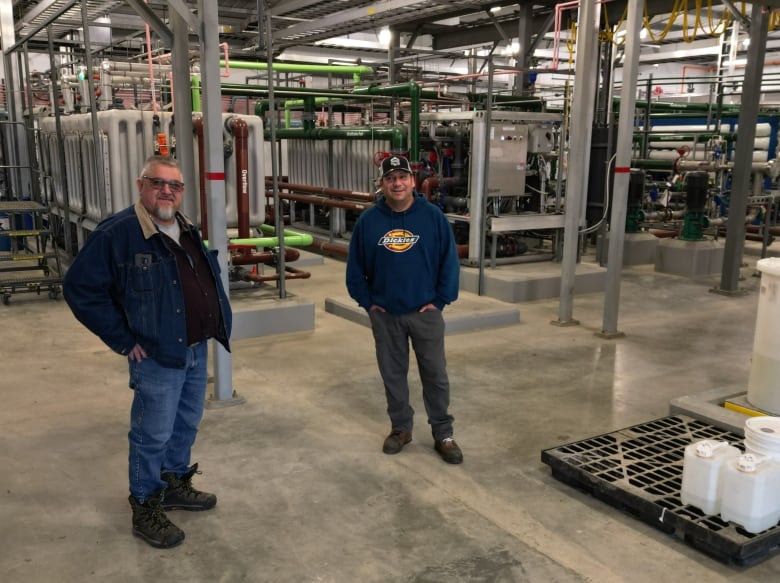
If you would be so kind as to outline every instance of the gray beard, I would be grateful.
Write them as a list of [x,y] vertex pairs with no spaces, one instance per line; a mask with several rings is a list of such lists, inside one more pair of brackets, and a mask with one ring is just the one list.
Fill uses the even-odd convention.
[[154,215],[158,218],[162,220],[169,221],[175,217],[176,211],[172,208],[166,208],[164,209],[159,207],[155,207],[154,211]]

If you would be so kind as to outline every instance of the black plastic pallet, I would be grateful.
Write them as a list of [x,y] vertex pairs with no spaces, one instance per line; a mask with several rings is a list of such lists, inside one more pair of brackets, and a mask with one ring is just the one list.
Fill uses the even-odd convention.
[[603,501],[627,511],[649,524],[677,537],[699,550],[722,561],[742,566],[754,565],[780,550],[780,524],[758,534],[751,534],[733,523],[723,521],[717,516],[706,515],[696,507],[682,504],[680,495],[685,447],[693,442],[704,439],[724,440],[744,450],[742,436],[713,426],[705,422],[682,415],[675,415],[542,451],[542,461],[550,466],[556,479],[584,490]]

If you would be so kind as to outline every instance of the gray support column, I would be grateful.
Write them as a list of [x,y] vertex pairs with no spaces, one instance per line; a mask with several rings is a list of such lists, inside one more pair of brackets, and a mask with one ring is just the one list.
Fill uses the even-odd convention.
[[[106,185],[107,157],[104,151],[102,135],[100,131],[97,112],[98,106],[95,96],[94,71],[90,33],[89,19],[86,0],[82,0],[81,5],[83,36],[85,51],[86,79],[89,95],[86,101],[90,108],[95,159],[93,163],[95,167],[96,187],[99,192],[107,192]],[[100,216],[104,218],[120,209],[108,209],[108,203],[107,196],[99,196]]]
[[[63,227],[63,232],[65,249],[69,255],[74,253],[70,223],[70,195],[67,177],[67,168],[65,157],[64,139],[57,139],[57,152],[58,170],[61,177],[61,185],[63,196],[63,205],[60,210]],[[63,136],[61,119],[62,115],[59,106],[59,98],[61,94],[59,82],[60,76],[55,57],[53,42],[53,30],[50,24],[47,29],[48,50],[50,65],[50,81],[52,85],[52,92],[53,100],[52,107],[55,120],[56,136]],[[56,186],[52,184],[52,196],[49,202],[52,207],[56,206]],[[41,147],[46,149],[46,144],[42,141]],[[55,175],[55,170],[52,166],[51,171]]]
[[[287,298],[285,272],[286,272],[284,230],[284,214],[281,200],[279,196],[279,187],[278,182],[280,174],[281,155],[276,155],[272,146],[272,175],[275,228],[279,243],[279,255],[277,267],[279,296],[281,300]],[[274,86],[269,77],[269,90],[268,95],[270,108],[268,117],[272,121],[269,134],[273,146],[277,145],[276,140],[275,124],[276,114],[274,94]],[[266,32],[269,48],[267,52],[267,68],[269,72],[273,71],[273,52],[270,48],[273,42],[272,24],[270,14],[266,19]],[[281,153],[281,141],[279,145],[280,150],[277,154]]]
[[[195,186],[197,182],[194,162],[195,158],[192,117],[192,100],[190,84],[189,59],[189,44],[188,39],[189,31],[188,22],[175,10],[171,10],[170,15],[173,34],[172,60],[173,93],[176,148],[175,154],[181,168],[184,181],[188,186],[189,191],[197,192]],[[185,197],[183,204],[183,212],[195,221],[197,214],[197,196]]]
[[745,231],[744,219],[747,207],[747,197],[750,192],[751,169],[756,127],[761,91],[761,85],[768,32],[769,7],[753,2],[751,15],[750,36],[738,124],[738,137],[734,159],[734,169],[729,210],[729,217],[720,287],[714,291],[726,294],[738,293],[739,271],[743,256]]
[[579,238],[579,226],[583,218],[587,191],[588,169],[597,78],[594,73],[600,14],[600,6],[595,5],[595,0],[582,0],[578,17],[579,24],[577,37],[574,91],[571,115],[569,157],[565,201],[564,240],[563,245],[559,318],[552,324],[563,325],[579,324],[572,318],[573,308],[573,297]]
[[[198,0],[198,4],[202,84],[202,107],[204,124],[205,170],[206,187],[208,195],[208,218],[209,248],[217,250],[223,286],[228,290],[227,237],[225,198],[225,174],[222,144],[222,114],[220,81],[218,23],[218,4],[210,0]],[[227,401],[233,397],[232,380],[231,355],[217,342],[212,341],[215,385],[214,394],[209,397],[217,401]]]
[[3,58],[0,64],[0,78],[5,82],[7,106],[10,122],[19,122],[11,125],[6,135],[12,137],[12,143],[7,144],[6,152],[6,165],[10,166],[12,170],[9,174],[12,193],[21,199],[29,190],[29,182],[23,182],[21,178],[20,169],[29,165],[27,154],[27,139],[23,124],[23,113],[21,104],[17,93],[20,89],[21,79],[18,63],[15,53],[8,52],[15,44],[15,34],[12,2],[0,2],[0,44],[3,50]]
[[625,232],[633,137],[633,123],[636,99],[636,91],[640,46],[640,33],[642,22],[642,7],[639,0],[628,0],[628,14],[626,22],[626,32],[625,60],[623,69],[615,167],[615,173],[611,211],[610,230],[604,315],[601,336],[614,337],[621,335],[617,330],[617,325]]

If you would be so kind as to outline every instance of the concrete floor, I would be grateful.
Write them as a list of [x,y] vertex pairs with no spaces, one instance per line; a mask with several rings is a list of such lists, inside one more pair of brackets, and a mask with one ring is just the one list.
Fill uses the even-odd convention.
[[[417,420],[414,440],[399,456],[383,456],[380,447],[389,427],[369,329],[324,311],[325,297],[347,297],[343,287],[344,263],[331,259],[310,268],[312,279],[287,282],[290,294],[316,303],[315,330],[236,341],[232,360],[234,388],[246,401],[243,405],[207,409],[193,455],[203,471],[195,485],[219,494],[218,508],[206,513],[171,512],[172,519],[187,532],[183,545],[167,551],[155,550],[131,535],[126,479],[127,429],[131,393],[127,388],[127,366],[73,319],[65,303],[27,293],[14,296],[9,306],[0,306],[3,405],[0,411],[0,578],[4,583],[156,581],[326,583],[412,582],[417,583],[496,582],[662,582],[779,581],[780,556],[746,569],[725,565],[619,510],[555,480],[540,459],[540,450],[666,416],[672,399],[706,390],[747,387],[759,283],[752,275],[755,258],[746,257],[744,296],[730,297],[709,293],[719,277],[690,278],[653,272],[652,265],[626,268],[622,280],[619,328],[627,336],[612,341],[597,337],[603,318],[603,292],[575,296],[574,315],[582,324],[563,328],[549,324],[558,317],[558,299],[513,304],[521,311],[519,324],[447,336],[455,432],[466,458],[462,466],[447,466],[436,456],[424,416],[417,376],[412,373]],[[464,293],[465,305],[479,304],[480,297]]]

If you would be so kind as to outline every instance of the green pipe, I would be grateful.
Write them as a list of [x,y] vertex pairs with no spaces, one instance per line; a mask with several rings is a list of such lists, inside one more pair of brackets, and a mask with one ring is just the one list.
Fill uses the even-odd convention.
[[405,96],[411,98],[410,135],[410,160],[414,162],[419,159],[420,126],[420,110],[421,90],[418,84],[413,81],[408,83],[381,87],[375,85],[371,85],[367,87],[356,88],[352,93],[356,95],[368,94],[368,95],[391,96]]
[[[283,234],[286,242],[288,237],[300,237],[304,239],[310,241],[301,246],[306,246],[310,245],[313,240],[312,235],[297,232],[290,230],[284,229]],[[270,236],[276,236],[276,229],[273,225],[261,224],[256,228],[265,235]]]
[[[272,247],[276,247],[280,245],[280,239],[277,237],[258,237],[254,238],[242,238],[230,239],[229,243],[233,245],[243,245],[267,248]],[[312,235],[301,235],[297,236],[284,237],[284,242],[285,246],[299,246],[303,247],[311,245],[313,240]]]
[[[636,109],[642,109],[649,108],[655,111],[679,111],[700,112],[704,113],[712,111],[712,107],[706,103],[691,103],[638,100],[636,102]],[[724,112],[739,113],[739,106],[723,106]],[[613,98],[613,104],[617,107],[620,103],[620,98]]]
[[[694,133],[684,134],[674,133],[676,134],[657,134],[653,132],[648,134],[650,140],[654,142],[694,141],[697,143],[701,143],[709,141],[711,139],[721,137],[728,141],[733,141],[737,135],[732,133],[716,134],[702,134],[694,135]],[[636,135],[641,139],[642,135]]]
[[[291,116],[291,109],[302,106],[306,107],[307,101],[311,97],[305,97],[307,98],[290,100],[284,102],[285,114],[285,128],[290,128]],[[314,105],[336,101],[342,102],[342,99],[333,99],[329,97],[314,97]],[[312,114],[314,113],[312,108]]]
[[200,79],[199,75],[192,75],[191,80],[192,107],[192,112],[201,112],[200,85]]
[[[403,128],[391,127],[371,128],[362,127],[358,128],[312,128],[308,130],[302,129],[279,129],[275,130],[276,139],[309,139],[318,140],[341,139],[387,139],[391,141],[391,150],[396,151],[405,151],[407,144],[407,135]],[[266,129],[265,138],[270,140],[270,132]]]
[[[491,102],[495,105],[513,105],[517,106],[521,105],[526,106],[535,111],[541,111],[544,102],[539,97],[526,96],[504,95],[499,94],[491,96]],[[468,93],[467,96],[471,103],[478,103],[484,105],[487,100],[487,96],[483,94]]]
[[[280,63],[272,63],[272,70],[278,72],[310,73],[315,74],[322,74],[333,73],[337,74],[352,73],[355,85],[358,85],[360,81],[360,75],[366,74],[373,75],[375,70],[371,67],[363,65],[332,65],[310,64]],[[236,69],[253,70],[268,70],[268,63],[264,62],[226,61],[220,59],[220,67],[226,68],[231,67]]]
[[631,167],[634,168],[650,170],[672,170],[675,160],[638,159],[633,159],[631,162]]

